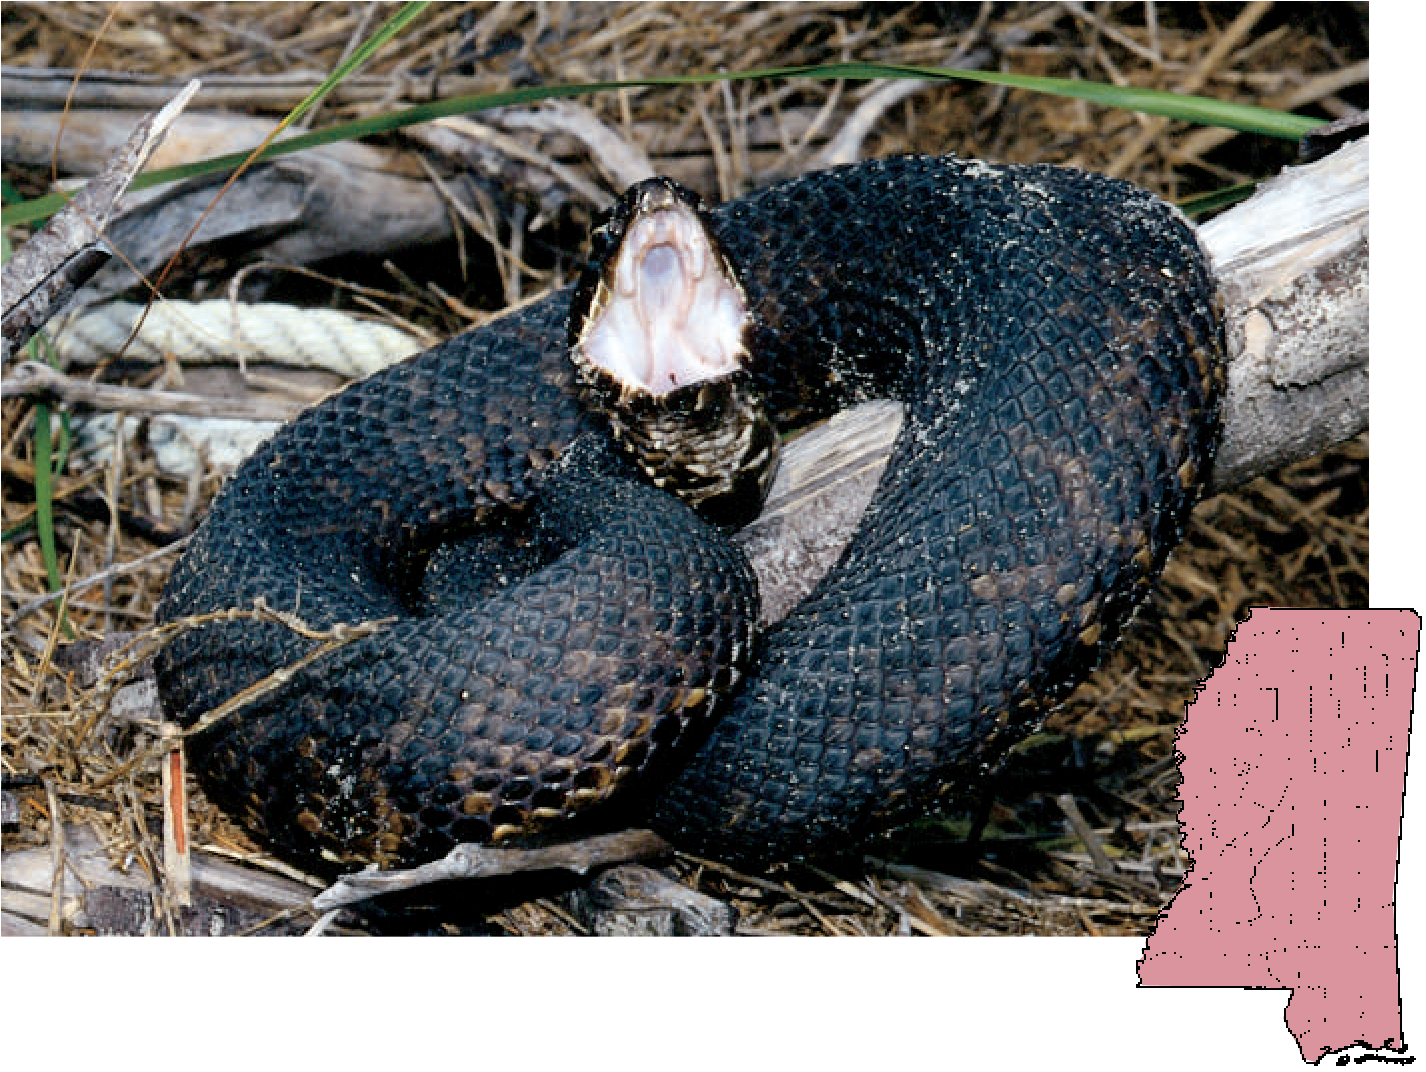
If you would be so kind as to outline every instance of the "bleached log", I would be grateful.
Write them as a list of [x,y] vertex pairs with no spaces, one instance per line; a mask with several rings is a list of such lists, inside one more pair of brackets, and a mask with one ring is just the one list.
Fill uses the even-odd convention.
[[[1223,435],[1208,489],[1220,492],[1352,437],[1368,427],[1369,335],[1369,138],[1363,138],[1312,164],[1287,169],[1247,200],[1200,228],[1200,237],[1214,265],[1225,313],[1229,361]],[[880,478],[903,416],[900,404],[879,402],[854,409],[789,444],[762,516],[738,535],[760,579],[764,622],[776,621],[801,599],[840,555]]]
[[1224,432],[1210,487],[1219,492],[1291,462],[1314,455],[1368,427],[1369,332],[1369,138],[1363,138],[1312,164],[1290,169],[1264,185],[1249,200],[1202,226],[1199,236],[1211,255],[1225,308],[1230,363]]

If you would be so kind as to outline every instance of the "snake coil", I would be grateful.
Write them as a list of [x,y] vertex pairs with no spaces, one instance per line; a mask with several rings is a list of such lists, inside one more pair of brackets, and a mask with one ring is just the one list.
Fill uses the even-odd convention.
[[[1145,594],[1184,527],[1216,443],[1224,341],[1211,273],[1189,225],[1169,206],[1131,185],[1071,169],[905,156],[805,175],[708,211],[708,229],[738,274],[748,313],[746,381],[782,431],[870,397],[901,398],[907,417],[881,483],[844,557],[787,620],[752,641],[757,596],[745,562],[688,508],[634,479],[608,433],[620,421],[589,412],[566,346],[571,294],[565,290],[348,387],[285,426],[231,477],[169,580],[158,614],[162,621],[263,602],[317,627],[392,617],[392,625],[317,660],[194,739],[194,761],[210,794],[292,860],[324,873],[371,859],[386,866],[430,860],[460,841],[502,840],[557,825],[613,796],[684,848],[742,862],[835,851],[941,788],[981,776],[1084,675]],[[161,653],[157,678],[166,710],[185,724],[319,644],[259,615],[199,626]]]

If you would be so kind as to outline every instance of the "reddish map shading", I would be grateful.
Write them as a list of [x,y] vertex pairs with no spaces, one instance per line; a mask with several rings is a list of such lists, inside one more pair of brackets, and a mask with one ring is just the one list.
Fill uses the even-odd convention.
[[1358,1044],[1397,1051],[1403,1049],[1395,925],[1395,884],[1420,618],[1410,610],[1319,611],[1258,609],[1239,627],[1224,660],[1189,707],[1180,735],[1184,844],[1194,863],[1185,885],[1161,918],[1139,965],[1140,985],[1291,988],[1285,1020],[1305,1060],[1315,1063],[1326,1053]]

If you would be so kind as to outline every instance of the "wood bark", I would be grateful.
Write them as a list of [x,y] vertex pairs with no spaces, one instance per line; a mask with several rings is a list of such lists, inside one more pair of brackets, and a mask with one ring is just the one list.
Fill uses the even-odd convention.
[[1369,138],[1363,138],[1312,164],[1290,169],[1261,187],[1252,198],[1201,227],[1199,236],[1212,257],[1225,310],[1229,356],[1224,432],[1210,487],[1220,492],[1290,462],[1308,457],[1369,427]]

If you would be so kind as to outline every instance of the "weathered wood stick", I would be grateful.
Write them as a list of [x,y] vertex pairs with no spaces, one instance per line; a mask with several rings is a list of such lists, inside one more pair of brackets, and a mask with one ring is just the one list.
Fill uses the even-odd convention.
[[155,114],[142,118],[106,167],[36,234],[16,252],[3,269],[3,327],[0,331],[0,360],[8,361],[38,329],[73,300],[80,285],[102,266],[109,255],[102,242],[107,223],[115,214],[120,198],[142,166],[152,156],[176,118],[199,88],[195,80]]
[[71,377],[38,362],[25,360],[9,372],[0,388],[0,398],[27,397],[82,404],[101,410],[161,414],[180,414],[198,417],[219,417],[257,421],[281,421],[289,419],[306,407],[300,403],[275,398],[245,399],[221,399],[208,396],[150,389],[132,388]]
[[1211,254],[1225,308],[1230,363],[1224,431],[1210,487],[1219,492],[1296,460],[1309,457],[1368,428],[1369,362],[1369,138],[1361,138],[1316,163],[1291,169],[1262,186],[1252,198],[1204,225],[1199,236]]

